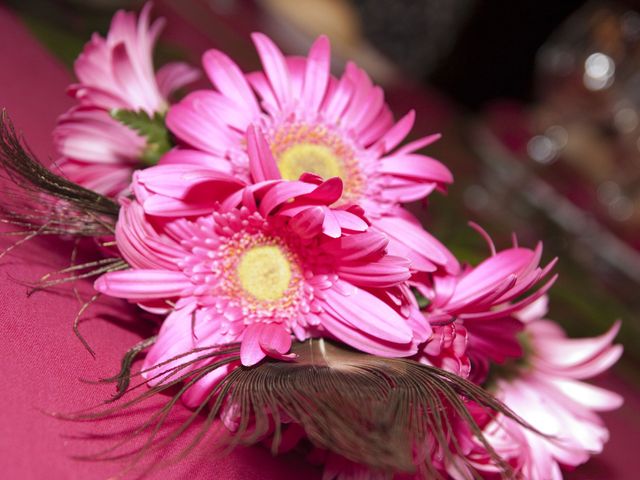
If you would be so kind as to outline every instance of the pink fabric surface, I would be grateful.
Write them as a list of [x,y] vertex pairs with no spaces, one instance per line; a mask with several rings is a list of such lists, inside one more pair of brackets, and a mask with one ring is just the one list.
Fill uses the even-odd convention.
[[[80,305],[67,287],[54,293],[40,292],[27,299],[27,287],[21,282],[34,280],[49,272],[68,265],[72,244],[63,241],[35,240],[2,259],[0,267],[0,359],[3,390],[0,403],[0,479],[105,479],[121,471],[122,463],[77,461],[72,455],[97,451],[105,443],[97,440],[72,438],[88,433],[104,433],[132,426],[136,417],[124,417],[121,422],[77,423],[53,418],[42,412],[68,412],[98,404],[113,393],[113,387],[90,385],[80,382],[80,378],[95,379],[113,374],[117,369],[122,354],[140,339],[152,333],[148,325],[136,326],[131,308],[118,301],[104,301],[90,311],[81,327],[96,353],[95,361],[72,333],[71,325]],[[0,57],[4,65],[0,70],[0,106],[7,108],[17,128],[24,133],[35,152],[44,160],[53,154],[50,136],[56,117],[71,105],[64,92],[71,79],[70,73],[44,50],[10,12],[0,7]],[[272,457],[266,448],[257,447],[235,451],[223,458],[212,458],[204,451],[198,451],[181,462],[150,474],[148,478],[204,480],[287,479],[315,479],[320,477],[320,472],[296,456]],[[91,283],[85,281],[79,285],[86,299]],[[6,247],[13,240],[3,237],[0,249]]]

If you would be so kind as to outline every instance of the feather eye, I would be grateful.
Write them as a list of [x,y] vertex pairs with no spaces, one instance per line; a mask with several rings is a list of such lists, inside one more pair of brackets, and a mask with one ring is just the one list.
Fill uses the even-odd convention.
[[5,110],[0,115],[0,166],[9,182],[3,183],[3,204],[0,216],[3,222],[16,226],[19,230],[13,233],[26,236],[49,235],[99,236],[112,234],[118,216],[119,206],[115,201],[78,185],[52,172],[39,162],[33,153],[26,147],[18,136]]
[[[488,451],[496,465],[506,478],[512,474],[510,466],[499,457],[485,438],[466,406],[472,401],[493,416],[500,413],[535,431],[502,403],[480,387],[446,371],[405,359],[384,358],[354,351],[322,338],[294,344],[292,350],[299,357],[291,362],[269,360],[252,367],[237,367],[217,384],[183,424],[171,431],[160,434],[169,415],[188,388],[213,370],[239,360],[238,345],[198,349],[166,362],[172,368],[154,367],[155,378],[164,377],[159,384],[130,400],[121,399],[121,404],[105,410],[84,412],[62,417],[77,420],[104,418],[132,408],[150,397],[164,391],[174,391],[178,385],[182,385],[164,405],[132,433],[107,449],[85,458],[96,459],[120,458],[122,448],[140,441],[144,443],[124,455],[132,455],[131,468],[148,454],[166,447],[180,435],[184,434],[199,416],[204,415],[205,419],[180,455],[188,453],[212,431],[221,432],[220,425],[213,422],[221,414],[236,428],[224,435],[215,434],[210,446],[219,449],[268,441],[274,454],[279,451],[283,433],[283,424],[295,423],[303,428],[311,444],[340,455],[381,474],[402,472],[418,474],[425,478],[443,478],[429,453],[437,450],[444,463],[459,468],[462,476],[480,478],[464,455],[454,430],[462,423]],[[144,372],[129,374],[132,357],[128,355],[120,373],[112,379],[122,390],[129,380]],[[148,379],[129,389],[126,394],[152,380]],[[417,452],[430,452],[417,458]]]

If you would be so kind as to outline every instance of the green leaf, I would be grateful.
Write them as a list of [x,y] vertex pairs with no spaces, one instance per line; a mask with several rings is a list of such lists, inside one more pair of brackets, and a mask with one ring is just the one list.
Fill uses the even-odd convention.
[[137,111],[122,109],[115,109],[110,112],[112,117],[124,125],[135,131],[146,139],[147,144],[142,154],[140,159],[143,166],[152,166],[157,164],[161,156],[169,150],[172,146],[169,134],[165,124],[165,115],[158,112],[155,113],[153,117],[143,110]]

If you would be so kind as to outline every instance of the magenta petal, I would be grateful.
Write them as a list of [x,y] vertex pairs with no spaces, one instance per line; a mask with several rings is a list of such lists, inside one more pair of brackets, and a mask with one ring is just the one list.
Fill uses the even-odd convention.
[[178,243],[163,235],[158,234],[145,217],[142,207],[138,202],[133,202],[124,198],[121,202],[121,208],[115,235],[118,249],[127,262],[133,267],[143,269],[153,269],[178,270],[178,259],[184,258],[186,251]]
[[329,79],[330,59],[330,44],[328,39],[325,35],[321,35],[316,39],[309,52],[306,62],[306,69],[304,77],[304,82],[301,99],[306,108],[310,111],[317,111],[324,97],[327,87]]
[[270,148],[263,134],[252,125],[247,129],[247,151],[249,159],[249,166],[252,178],[256,182],[260,182],[268,180],[278,180],[282,178]]
[[184,294],[192,285],[188,278],[181,272],[158,270],[133,269],[104,274],[95,281],[94,287],[97,291],[108,295],[120,298],[138,299],[171,298]]
[[354,85],[350,78],[345,74],[327,96],[323,108],[325,117],[330,121],[335,121],[341,116],[352,97],[354,90]]
[[381,300],[365,290],[353,286],[350,294],[346,295],[340,292],[334,287],[323,292],[327,300],[324,304],[324,309],[332,314],[342,322],[369,335],[391,343],[397,343],[402,344],[411,342],[413,337],[411,329],[403,317]]
[[[125,94],[130,104],[139,105],[150,115],[160,108],[157,101],[161,98],[155,82],[145,82],[144,78],[140,74],[140,70],[135,67],[124,43],[120,43],[113,48],[112,53],[112,63],[111,67],[114,78],[121,92]],[[157,91],[150,91],[150,86]]]
[[261,330],[259,342],[261,348],[269,355],[279,358],[289,352],[292,342],[291,334],[287,332],[282,324],[270,323],[272,324],[265,324]]
[[311,238],[321,233],[324,220],[324,209],[318,205],[313,207],[309,207],[304,209],[292,217],[289,224],[293,231],[297,233],[301,238],[306,239]]
[[380,138],[376,145],[384,153],[389,152],[399,144],[410,132],[415,120],[415,111],[411,110]]
[[236,363],[233,363],[224,365],[212,371],[199,380],[190,388],[184,393],[181,399],[189,408],[196,408],[202,404],[211,394],[217,384],[229,374],[238,364]]
[[258,323],[247,326],[244,332],[241,345],[240,356],[242,365],[247,366],[251,366],[260,362],[266,355],[260,344],[260,342],[263,330],[266,325],[261,323]]
[[336,238],[340,237],[342,233],[339,221],[334,214],[334,211],[326,207],[322,207],[325,213],[324,215],[324,219],[322,228],[322,232],[326,235],[332,238]]
[[382,255],[389,239],[382,233],[371,230],[366,232],[341,237],[337,239],[331,239],[323,242],[321,248],[337,258],[342,262],[347,262],[362,259],[371,255]]
[[286,202],[294,198],[311,192],[316,189],[315,185],[303,182],[295,181],[285,181],[276,183],[268,189],[267,193],[264,196],[260,205],[260,211],[263,216],[270,214],[274,209]]
[[171,106],[166,117],[166,125],[173,134],[188,145],[222,157],[231,149],[236,147],[243,134],[237,131],[232,131],[227,124],[201,110],[210,111],[216,107],[210,105],[205,108],[202,104],[207,102],[202,96],[190,94],[179,103]]
[[174,148],[162,156],[158,162],[158,166],[172,165],[176,164],[181,165],[188,165],[197,166],[230,174],[232,173],[232,163],[227,159],[221,157],[197,150],[177,148]]
[[210,197],[212,202],[226,197],[230,191],[234,191],[243,187],[244,183],[232,175],[205,167],[183,164],[169,164],[145,169],[138,172],[136,179],[150,190],[155,193],[178,199],[184,199],[196,188],[204,184],[211,184],[211,192]]
[[190,201],[188,202],[159,195],[150,195],[143,203],[145,213],[161,217],[185,217],[201,215],[210,213],[214,210],[215,202],[206,200],[196,202]]
[[[374,221],[374,226],[390,236],[394,241],[403,245],[407,248],[411,260],[418,260],[418,257],[425,257],[429,262],[444,267],[449,273],[457,273],[459,270],[459,265],[457,260],[445,246],[434,237],[427,232],[415,221],[397,216],[386,216],[386,215]],[[414,266],[418,267],[419,263]]]
[[[303,200],[310,202],[319,202],[326,205],[330,205],[339,200],[343,192],[343,181],[338,177],[334,177],[323,181],[311,192],[303,196]],[[299,180],[309,182],[311,178],[315,178],[320,179],[320,177],[311,177],[307,174],[303,174]]]
[[247,109],[250,114],[255,116],[259,114],[260,110],[254,95],[244,75],[238,66],[225,54],[217,50],[208,50],[203,56],[202,62],[205,70],[210,80],[222,94],[235,101],[237,105]]
[[168,98],[175,91],[184,86],[197,80],[201,77],[201,72],[185,62],[171,62],[162,66],[158,71],[156,75],[156,78],[160,92],[163,97]]
[[525,267],[529,265],[534,256],[534,251],[523,248],[512,248],[500,252],[484,261],[476,267],[469,273],[461,278],[451,301],[451,303],[458,302],[483,294],[499,285],[510,275],[522,271]]
[[369,224],[360,216],[353,213],[349,211],[343,210],[333,210],[334,215],[340,225],[341,229],[345,229],[354,232],[364,232],[369,228]]
[[440,139],[443,136],[439,133],[435,133],[418,139],[408,143],[401,147],[396,153],[398,155],[403,155],[408,153],[412,153],[425,147],[430,145]]
[[322,316],[322,326],[332,335],[339,340],[359,350],[375,355],[386,357],[405,357],[410,356],[416,353],[417,349],[411,342],[399,344],[366,334],[366,333],[342,321],[329,313]]
[[284,56],[275,44],[265,35],[261,33],[253,33],[251,37],[256,47],[268,79],[277,100],[282,109],[290,102],[290,96],[291,89],[289,73]]
[[337,268],[339,277],[355,285],[370,288],[386,288],[396,286],[403,282],[407,281],[411,277],[411,273],[409,269],[409,261],[403,257],[397,257],[390,255],[386,255],[377,261],[362,263],[358,262],[350,264],[348,263],[340,264]]
[[440,162],[436,160],[423,155],[410,153],[402,155],[397,154],[387,157],[381,161],[379,171],[388,174],[419,178],[425,180],[445,184],[449,184],[453,182],[453,177],[449,169]]

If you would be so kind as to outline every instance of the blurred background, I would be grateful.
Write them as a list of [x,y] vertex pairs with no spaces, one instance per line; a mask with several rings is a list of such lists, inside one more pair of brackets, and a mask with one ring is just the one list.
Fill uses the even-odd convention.
[[[416,137],[440,131],[444,137],[429,151],[452,169],[456,180],[447,196],[431,196],[428,207],[422,204],[412,206],[429,229],[463,259],[474,263],[488,254],[486,243],[465,224],[473,219],[491,233],[499,249],[509,246],[514,231],[522,244],[532,246],[540,239],[544,240],[546,261],[558,255],[560,277],[552,292],[550,317],[561,323],[572,336],[599,335],[618,317],[624,321],[619,341],[625,344],[625,356],[615,370],[615,377],[602,383],[638,399],[640,352],[640,5],[639,1],[518,0],[155,0],[154,14],[169,19],[158,50],[157,63],[180,58],[198,64],[201,53],[211,46],[225,50],[246,70],[257,69],[260,64],[248,36],[257,29],[271,35],[287,54],[304,54],[317,34],[327,33],[333,42],[334,72],[340,73],[347,59],[354,59],[385,89],[390,106],[399,116],[413,107],[417,112]],[[138,9],[143,2],[119,0],[10,0],[6,2],[50,52],[69,68],[93,30],[106,33],[112,13],[119,8]]]

